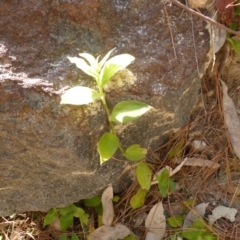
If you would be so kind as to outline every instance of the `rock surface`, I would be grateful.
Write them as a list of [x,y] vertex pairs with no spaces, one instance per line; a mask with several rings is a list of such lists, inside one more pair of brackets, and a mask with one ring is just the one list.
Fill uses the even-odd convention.
[[[79,85],[94,87],[94,82],[68,61],[67,56],[75,56],[79,53],[84,52],[102,56],[116,46],[115,54],[128,53],[136,57],[135,63],[131,64],[128,71],[119,72],[114,81],[120,88],[114,88],[107,96],[110,107],[122,100],[136,99],[152,105],[155,109],[134,123],[124,126],[116,126],[124,147],[137,142],[144,147],[154,149],[162,143],[162,134],[174,128],[182,127],[188,122],[192,107],[196,101],[200,85],[197,68],[202,71],[207,60],[206,56],[209,49],[209,37],[204,24],[201,20],[191,16],[174,6],[162,5],[163,1],[155,0],[150,2],[143,0],[55,0],[34,1],[2,0],[0,4],[0,167],[1,174],[0,189],[0,215],[7,215],[15,212],[32,211],[46,211],[52,207],[63,206],[94,195],[108,184],[114,181],[122,174],[128,163],[117,160],[112,160],[99,167],[99,159],[96,149],[96,144],[100,136],[107,128],[106,116],[100,104],[80,107],[59,105],[60,96],[64,88]],[[130,78],[134,84],[123,84]]]

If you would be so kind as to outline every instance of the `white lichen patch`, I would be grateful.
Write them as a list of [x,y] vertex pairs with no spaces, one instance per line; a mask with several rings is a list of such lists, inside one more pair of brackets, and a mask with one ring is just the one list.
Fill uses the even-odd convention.
[[104,85],[104,91],[109,92],[112,90],[124,89],[128,89],[136,82],[136,78],[133,73],[129,70],[127,69],[125,69],[120,71],[112,77],[108,83]]

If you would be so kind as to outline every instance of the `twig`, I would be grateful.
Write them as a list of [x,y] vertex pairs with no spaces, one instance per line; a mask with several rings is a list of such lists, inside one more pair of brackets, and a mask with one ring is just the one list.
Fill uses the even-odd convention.
[[172,30],[171,25],[169,18],[169,17],[166,7],[165,3],[163,3],[164,9],[164,10],[168,24],[171,38],[173,50],[174,52],[175,59],[177,59],[177,56],[175,47],[174,43]]
[[230,33],[240,37],[240,32],[238,31],[236,31],[232,30],[225,26],[206,16],[200,13],[199,13],[188,7],[176,0],[168,0],[171,2],[176,5],[180,7],[189,13],[199,17],[206,21],[207,22],[216,26],[220,28],[225,30]]

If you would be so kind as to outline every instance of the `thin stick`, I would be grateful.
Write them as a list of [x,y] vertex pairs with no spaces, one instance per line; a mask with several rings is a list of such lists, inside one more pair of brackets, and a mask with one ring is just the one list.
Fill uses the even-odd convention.
[[171,38],[173,50],[174,51],[175,59],[177,59],[177,56],[175,47],[174,43],[172,30],[171,25],[169,18],[169,17],[166,7],[165,3],[163,3],[164,9],[165,14],[167,19],[168,24]]
[[199,17],[206,21],[207,22],[216,26],[227,31],[228,32],[240,37],[240,33],[239,31],[235,31],[230,29],[223,25],[204,15],[195,11],[192,9],[188,7],[176,0],[168,0],[171,2],[176,5],[180,7],[189,13]]

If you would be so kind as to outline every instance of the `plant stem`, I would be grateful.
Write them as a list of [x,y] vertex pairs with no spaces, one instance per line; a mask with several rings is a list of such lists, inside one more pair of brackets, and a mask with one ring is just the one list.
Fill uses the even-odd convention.
[[[110,112],[105,98],[105,94],[103,90],[103,88],[97,79],[96,80],[98,87],[99,91],[102,95],[101,99],[106,113],[107,113],[108,120],[110,128],[110,132],[111,132],[116,136],[117,136],[114,128],[113,122],[111,121]],[[122,154],[124,154],[124,150],[120,143],[119,142],[119,146],[118,147]]]
[[[109,108],[108,108],[104,93],[102,91],[103,96],[101,98],[103,105],[108,117],[109,127],[110,125],[110,130],[116,137],[116,132],[114,128],[113,122],[111,121]],[[119,142],[119,146],[118,147],[122,154],[124,154],[124,150],[120,143]]]

